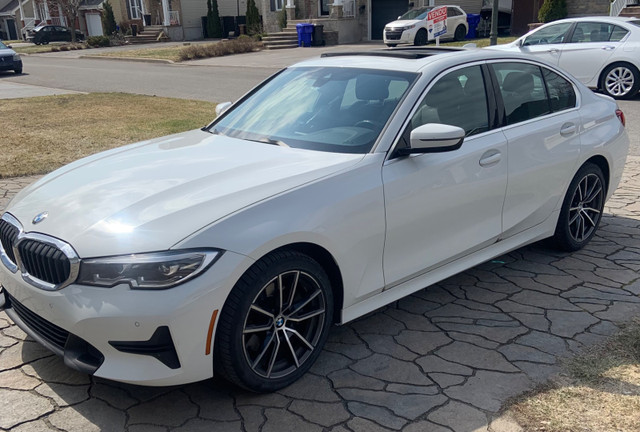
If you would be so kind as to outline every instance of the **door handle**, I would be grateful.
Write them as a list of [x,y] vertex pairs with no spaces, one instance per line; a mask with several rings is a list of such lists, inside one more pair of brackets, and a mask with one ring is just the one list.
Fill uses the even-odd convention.
[[565,137],[569,136],[575,133],[576,131],[576,125],[572,123],[565,123],[562,127],[560,131],[560,134]]
[[602,49],[604,50],[611,51],[609,50],[613,50],[616,48],[613,46],[603,46]]
[[559,50],[555,48],[550,48],[552,49],[548,49],[548,52],[554,54],[558,53],[559,51]]
[[494,149],[488,151],[483,154],[479,162],[480,166],[485,167],[491,166],[497,164],[501,159],[501,155],[500,151]]

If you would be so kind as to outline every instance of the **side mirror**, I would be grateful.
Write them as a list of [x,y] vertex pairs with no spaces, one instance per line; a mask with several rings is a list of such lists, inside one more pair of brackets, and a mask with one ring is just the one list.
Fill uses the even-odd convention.
[[12,45],[7,45],[7,48],[12,49]]
[[215,109],[216,117],[218,117],[225,112],[228,108],[232,106],[232,102],[226,101],[228,102],[218,103]]
[[410,138],[410,148],[397,149],[400,155],[405,155],[419,153],[436,153],[452,151],[459,149],[463,142],[465,135],[465,131],[460,127],[449,125],[433,123],[427,123],[411,131]]
[[521,47],[525,45],[525,39],[519,39],[515,41],[515,46],[517,47]]
[[400,16],[398,16],[397,19],[399,20],[403,17]]

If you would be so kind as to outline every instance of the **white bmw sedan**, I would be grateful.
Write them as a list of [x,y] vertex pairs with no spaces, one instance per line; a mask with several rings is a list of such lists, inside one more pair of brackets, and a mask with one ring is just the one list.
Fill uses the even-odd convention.
[[328,56],[300,63],[277,73],[234,104],[203,129],[134,144],[88,157],[51,173],[16,195],[0,219],[0,301],[11,320],[35,339],[62,357],[69,367],[108,379],[146,385],[170,385],[202,380],[218,374],[240,386],[258,392],[273,391],[292,383],[308,370],[321,351],[332,325],[345,323],[461,271],[532,242],[550,237],[557,247],[570,251],[583,248],[596,233],[605,203],[620,181],[628,149],[623,114],[611,98],[595,94],[562,70],[527,56],[481,50],[432,49],[397,50]]
[[549,23],[530,32],[513,42],[508,44],[486,47],[490,49],[498,49],[529,54],[562,67],[590,88],[599,89],[604,93],[618,99],[626,99],[635,96],[640,88],[640,57],[637,53],[640,49],[640,19],[620,17],[586,17],[560,20]]

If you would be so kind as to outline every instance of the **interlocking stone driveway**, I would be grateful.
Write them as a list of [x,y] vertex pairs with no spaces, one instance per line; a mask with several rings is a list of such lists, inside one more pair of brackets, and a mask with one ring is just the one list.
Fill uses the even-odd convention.
[[[617,330],[617,324],[640,313],[640,157],[629,157],[622,184],[609,203],[598,234],[587,248],[574,254],[557,253],[538,244],[515,251],[424,290],[357,321],[332,330],[327,347],[309,374],[292,386],[275,394],[254,395],[211,381],[170,388],[142,388],[89,377],[67,369],[61,360],[28,338],[0,312],[0,430],[23,431],[65,430],[70,431],[108,430],[137,432],[174,431],[380,431],[384,430],[421,431],[517,431],[517,425],[495,415],[507,398],[529,389],[558,371],[558,360],[605,339]],[[7,203],[9,197],[35,178],[0,180],[0,209]]]

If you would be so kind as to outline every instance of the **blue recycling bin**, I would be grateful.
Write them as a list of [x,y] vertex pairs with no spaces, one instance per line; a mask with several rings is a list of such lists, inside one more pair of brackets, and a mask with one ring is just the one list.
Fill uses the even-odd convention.
[[311,46],[313,31],[314,33],[314,28],[313,24],[305,23],[300,23],[296,25],[298,40],[298,46],[307,47]]
[[466,36],[467,39],[473,39],[477,37],[476,29],[477,29],[479,23],[481,18],[480,14],[467,14],[467,20],[469,28],[468,32]]

